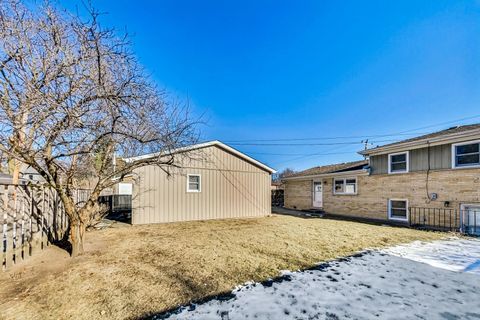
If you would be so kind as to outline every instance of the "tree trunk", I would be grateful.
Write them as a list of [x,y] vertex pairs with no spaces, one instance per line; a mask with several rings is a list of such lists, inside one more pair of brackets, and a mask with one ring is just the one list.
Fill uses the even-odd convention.
[[80,221],[76,221],[70,224],[70,242],[72,246],[72,249],[71,256],[74,257],[78,256],[84,253],[84,237],[86,229],[86,225],[84,222]]

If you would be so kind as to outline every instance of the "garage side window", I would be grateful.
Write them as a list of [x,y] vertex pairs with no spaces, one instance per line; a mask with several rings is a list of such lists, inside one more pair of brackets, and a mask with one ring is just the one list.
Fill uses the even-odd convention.
[[190,174],[188,175],[187,176],[187,192],[200,192],[201,190],[201,176],[198,174]]

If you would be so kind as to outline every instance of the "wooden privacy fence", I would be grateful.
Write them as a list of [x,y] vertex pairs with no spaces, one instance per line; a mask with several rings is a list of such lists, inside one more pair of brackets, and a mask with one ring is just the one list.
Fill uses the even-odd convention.
[[65,238],[68,227],[68,221],[62,204],[55,190],[46,187],[31,185],[0,185],[0,219],[3,218],[2,239],[2,266],[4,270],[12,265],[31,256],[37,250],[41,250],[52,243],[60,241]]

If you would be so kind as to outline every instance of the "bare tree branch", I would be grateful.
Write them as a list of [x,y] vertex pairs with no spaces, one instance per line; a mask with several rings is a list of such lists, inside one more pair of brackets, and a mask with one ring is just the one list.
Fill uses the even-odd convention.
[[[31,10],[16,0],[0,0],[0,152],[17,163],[21,162],[30,165],[42,175],[51,187],[56,189],[69,217],[74,254],[81,253],[85,226],[94,214],[100,193],[133,170],[144,165],[174,166],[172,150],[197,142],[197,122],[191,120],[188,106],[172,100],[150,80],[131,51],[127,35],[118,38],[114,30],[102,28],[99,23],[99,14],[89,7],[90,19],[84,20],[47,4]],[[83,208],[76,207],[72,195],[73,189],[85,179],[94,181],[93,192]],[[151,152],[159,152],[167,156],[131,163],[126,163],[116,172],[113,165],[113,156],[128,157]]]

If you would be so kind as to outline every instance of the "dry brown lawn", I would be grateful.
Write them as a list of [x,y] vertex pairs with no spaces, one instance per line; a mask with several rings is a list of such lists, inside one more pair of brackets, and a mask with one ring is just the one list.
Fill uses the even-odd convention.
[[1,318],[10,319],[92,319],[99,318],[114,319],[137,318],[156,312],[160,312],[207,296],[229,291],[237,285],[251,280],[259,281],[278,276],[280,270],[294,270],[308,267],[320,262],[351,254],[363,249],[386,246],[418,240],[433,240],[445,236],[438,233],[326,219],[307,219],[275,215],[265,218],[208,221],[140,226],[129,226],[89,232],[87,236],[87,253],[79,258],[69,258],[65,252],[55,247],[50,247],[21,265],[16,266],[7,272],[0,272],[0,308]]

